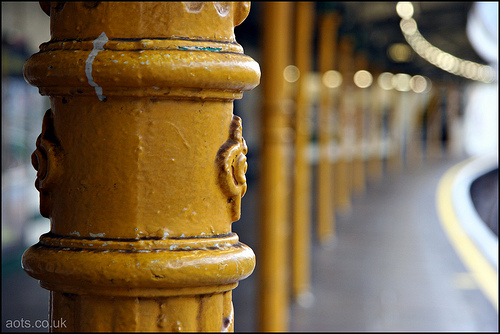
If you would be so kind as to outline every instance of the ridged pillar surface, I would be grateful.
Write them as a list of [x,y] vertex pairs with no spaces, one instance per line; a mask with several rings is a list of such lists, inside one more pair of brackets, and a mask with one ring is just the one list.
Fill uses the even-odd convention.
[[50,16],[51,40],[40,45],[40,51],[28,59],[24,68],[25,79],[50,98],[51,108],[46,112],[32,161],[37,173],[36,186],[40,193],[40,212],[51,221],[50,232],[40,237],[40,242],[28,249],[23,256],[23,267],[30,276],[40,280],[41,286],[51,291],[50,317],[67,319],[68,328],[59,328],[64,331],[208,331],[234,330],[231,290],[252,273],[255,265],[255,255],[231,230],[231,223],[239,219],[241,198],[246,190],[246,145],[242,136],[241,119],[233,114],[233,101],[258,84],[260,79],[259,65],[243,53],[243,48],[235,41],[234,26],[245,20],[250,8],[250,3],[190,2],[41,2],[42,9]]

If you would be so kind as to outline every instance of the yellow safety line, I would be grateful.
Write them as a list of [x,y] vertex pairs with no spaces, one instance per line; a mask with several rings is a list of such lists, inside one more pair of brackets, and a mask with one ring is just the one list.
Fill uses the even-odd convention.
[[468,235],[463,229],[455,212],[452,198],[453,186],[457,173],[467,164],[472,160],[469,159],[454,166],[444,174],[439,183],[436,196],[436,201],[438,213],[442,226],[460,258],[471,273],[481,290],[494,307],[498,314],[498,273],[477,247]]

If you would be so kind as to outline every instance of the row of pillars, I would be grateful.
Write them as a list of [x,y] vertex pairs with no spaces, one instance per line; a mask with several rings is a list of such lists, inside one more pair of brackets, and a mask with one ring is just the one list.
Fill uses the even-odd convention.
[[[50,292],[50,321],[65,320],[65,328],[51,327],[52,331],[233,331],[235,325],[231,291],[255,269],[255,254],[231,229],[231,223],[240,219],[241,197],[246,193],[247,146],[242,134],[242,120],[233,114],[233,102],[261,82],[262,88],[262,160],[259,244],[259,329],[263,331],[287,330],[289,299],[306,299],[311,290],[312,163],[311,159],[312,109],[315,104],[306,75],[313,72],[313,58],[318,54],[318,72],[323,75],[337,66],[345,81],[338,89],[322,85],[318,105],[318,215],[316,240],[325,245],[335,237],[335,212],[349,210],[352,193],[362,193],[369,177],[381,177],[383,159],[399,159],[399,125],[390,125],[388,139],[396,149],[366,153],[366,143],[384,139],[383,110],[399,97],[378,94],[369,101],[367,91],[356,90],[349,78],[355,66],[368,67],[367,59],[354,63],[353,42],[337,39],[340,16],[334,12],[315,13],[314,3],[265,2],[263,8],[262,67],[244,53],[234,36],[234,27],[248,17],[250,2],[41,2],[41,8],[50,16],[51,38],[25,63],[24,78],[51,99],[31,161],[38,174],[35,184],[40,193],[40,213],[51,221],[50,232],[41,236],[39,242],[24,253],[23,269]],[[283,70],[294,63],[302,75],[294,85],[284,81]],[[312,40],[317,22],[320,39],[318,51],[314,50]],[[404,103],[399,112],[388,112],[396,120],[410,102]]]
[[[449,137],[460,113],[460,98],[457,86],[434,83],[434,87],[421,93],[382,87],[375,82],[363,88],[356,86],[353,77],[358,70],[369,70],[375,79],[389,75],[371,64],[366,53],[355,49],[355,40],[350,35],[340,36],[339,31],[342,19],[340,13],[312,2],[271,2],[262,4],[263,22],[262,49],[262,134],[261,159],[259,240],[259,275],[258,279],[257,328],[261,331],[287,331],[289,322],[289,305],[294,302],[307,307],[314,297],[311,291],[311,242],[317,242],[324,246],[330,245],[336,237],[335,223],[337,214],[348,214],[352,209],[352,197],[364,194],[368,182],[379,182],[385,171],[397,172],[407,164],[417,165],[423,162],[426,156],[440,156],[458,149],[451,147],[456,140],[443,141],[443,129]],[[332,84],[333,74],[341,75],[342,84]],[[287,79],[286,73],[291,65],[294,70],[294,80]],[[317,34],[317,50],[315,46],[315,34]],[[313,209],[317,218],[313,222]]]

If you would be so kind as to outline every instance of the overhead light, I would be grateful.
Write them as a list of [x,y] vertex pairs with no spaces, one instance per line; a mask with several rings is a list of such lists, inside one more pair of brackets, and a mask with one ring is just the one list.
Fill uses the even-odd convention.
[[417,29],[417,25],[415,20],[411,18],[407,18],[409,19],[402,19],[400,22],[400,27],[404,34],[411,36],[415,34],[418,30]]
[[329,70],[324,73],[322,77],[322,81],[325,86],[329,88],[335,88],[339,87],[342,83],[342,77],[341,73],[335,70]]
[[441,50],[430,43],[420,34],[416,21],[410,17],[414,14],[409,9],[408,2],[399,2],[396,6],[396,10],[401,18],[400,27],[403,34],[406,40],[413,50],[420,56],[432,64],[450,73],[473,80],[488,83],[492,83],[496,78],[496,72],[491,66],[479,64],[471,61],[461,59],[454,56]]
[[403,19],[409,19],[413,16],[414,12],[414,8],[411,2],[398,2],[396,6],[396,10],[399,16]]
[[410,89],[417,93],[422,93],[430,91],[431,85],[431,83],[429,79],[423,76],[419,75],[412,76],[409,82]]
[[385,90],[389,90],[393,89],[392,80],[392,79],[394,75],[392,73],[388,72],[384,72],[380,74],[377,80],[378,85],[383,89]]
[[355,73],[353,78],[354,84],[360,88],[366,88],[370,86],[372,84],[373,80],[371,73],[365,70],[360,70]]
[[292,83],[295,82],[299,79],[300,75],[300,71],[297,66],[292,65],[288,65],[284,70],[283,73],[284,79],[288,82]]
[[399,73],[395,75],[394,75],[392,79],[392,84],[394,89],[398,91],[405,92],[410,90],[410,82],[411,76],[408,74],[403,73]]
[[391,45],[390,45],[387,51],[388,55],[393,61],[398,62],[409,62],[412,57],[412,51],[410,47],[406,44],[400,43],[395,43]]

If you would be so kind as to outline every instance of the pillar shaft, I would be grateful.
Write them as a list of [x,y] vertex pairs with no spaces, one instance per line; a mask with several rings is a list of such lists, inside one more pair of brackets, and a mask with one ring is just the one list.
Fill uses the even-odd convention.
[[374,81],[370,89],[368,116],[368,124],[369,132],[366,140],[368,144],[367,147],[369,148],[367,166],[367,175],[370,181],[377,183],[379,182],[383,174],[382,142],[383,138],[383,113],[384,103],[382,95],[384,91],[376,81],[380,74],[380,71],[375,71],[374,76]]
[[[354,119],[355,139],[353,161],[353,193],[360,195],[364,193],[366,189],[366,175],[365,166],[366,154],[365,139],[367,134],[366,123],[368,106],[369,87],[363,87],[361,88],[357,87],[354,93],[356,97],[355,100]],[[354,58],[355,60],[356,71],[363,70],[368,70],[368,60],[365,55],[359,51]]]
[[401,170],[402,163],[400,143],[400,129],[398,125],[399,117],[399,109],[398,105],[400,104],[401,96],[401,92],[394,89],[388,90],[387,101],[387,109],[386,113],[387,123],[387,132],[386,136],[387,146],[387,155],[386,159],[387,171],[393,172],[397,172]]
[[311,226],[311,165],[309,159],[309,147],[311,136],[310,124],[311,120],[310,112],[311,102],[309,97],[308,76],[312,69],[312,43],[314,24],[314,2],[298,2],[295,7],[296,12],[295,62],[300,74],[296,99],[295,128],[295,169],[294,178],[292,218],[293,225],[292,238],[292,255],[293,259],[292,270],[292,291],[294,298],[300,298],[310,291],[310,281],[311,269],[310,258],[311,248],[310,244]]
[[[333,237],[335,220],[333,182],[333,166],[331,156],[333,155],[331,151],[333,143],[333,112],[332,89],[321,83],[318,120],[319,145],[318,186],[318,220],[317,235],[320,242],[324,243]],[[337,13],[333,12],[326,12],[321,15],[319,30],[320,35],[319,48],[319,57],[318,61],[320,74],[322,75],[329,70],[333,70],[336,53],[337,31],[339,23],[339,18]]]
[[50,318],[67,320],[65,331],[216,331],[233,329],[231,290],[252,273],[255,263],[254,253],[231,230],[231,223],[240,218],[240,201],[246,190],[245,176],[247,147],[242,136],[241,119],[233,115],[233,101],[258,84],[260,75],[259,65],[243,53],[242,47],[235,40],[233,29],[248,16],[250,3],[116,2],[42,2],[42,8],[50,15],[51,37],[25,64],[24,73],[26,80],[50,97],[51,107],[46,113],[32,161],[37,173],[36,186],[40,193],[40,212],[51,221],[50,232],[40,237],[40,242],[28,249],[23,256],[23,267],[30,276],[40,280],[41,286],[51,291]]
[[261,218],[259,224],[259,268],[258,317],[259,331],[286,331],[288,326],[289,289],[288,278],[289,269],[288,262],[289,218],[288,193],[289,183],[287,171],[289,165],[287,149],[291,143],[289,114],[286,107],[283,71],[290,62],[290,43],[291,15],[292,3],[288,2],[262,2],[263,19],[262,52],[263,50],[262,75],[262,137],[260,194],[260,206]]
[[350,211],[351,207],[352,175],[353,134],[352,114],[354,105],[353,96],[353,66],[352,62],[353,52],[353,41],[346,37],[342,37],[339,41],[339,71],[344,79],[341,87],[338,119],[339,125],[339,156],[336,165],[336,202],[338,210],[344,212]]

